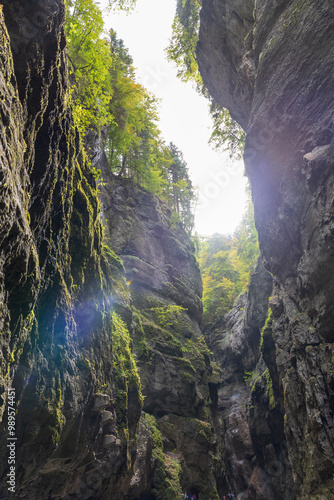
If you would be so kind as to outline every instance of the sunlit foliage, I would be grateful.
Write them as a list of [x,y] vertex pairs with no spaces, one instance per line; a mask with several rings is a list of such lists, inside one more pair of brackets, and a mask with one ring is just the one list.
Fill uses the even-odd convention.
[[176,221],[181,223],[184,228],[190,233],[192,232],[194,221],[194,205],[196,202],[196,195],[191,181],[189,177],[188,168],[181,151],[171,142],[169,145],[169,151],[172,160],[168,167],[168,203],[174,214],[176,214]]
[[74,110],[74,116],[80,132],[84,133],[89,126],[99,130],[110,121],[110,115],[108,107],[113,92],[109,76],[109,72],[112,62],[109,45],[106,39],[100,37],[105,29],[101,11],[93,0],[66,0],[67,12],[65,28],[67,43],[67,55],[69,63],[69,74],[73,99],[75,103]]
[[[190,233],[193,226],[193,214],[194,192],[182,154],[173,143],[167,146],[158,127],[158,113],[159,101],[150,92],[137,82],[132,59],[122,40],[118,39],[115,31],[105,32],[102,12],[95,0],[66,0],[67,14],[65,27],[73,112],[76,125],[83,138],[89,130],[103,137],[106,156],[111,170],[115,176],[130,179],[165,200],[172,212],[171,223],[181,225]],[[129,1],[110,2],[114,6],[127,9],[135,2]]]
[[257,235],[254,222],[253,207],[250,200],[247,209],[241,223],[233,235],[229,236],[217,234],[200,242],[199,255],[199,262],[201,270],[203,282],[203,296],[204,316],[203,320],[206,325],[213,324],[221,318],[230,310],[231,310],[236,299],[241,292],[245,290],[248,284],[250,274],[259,256],[259,249]]
[[193,80],[201,87],[202,81],[198,71],[196,52],[200,22],[199,15],[201,6],[201,2],[194,0],[177,0],[176,11],[172,27],[172,36],[167,52],[168,58],[176,63],[178,71],[177,76],[183,81]]
[[210,109],[210,113],[212,118],[213,130],[209,141],[215,149],[219,150],[228,151],[231,157],[238,159],[242,158],[244,147],[246,134],[236,121],[232,119],[227,109],[223,108],[214,102],[211,102]]

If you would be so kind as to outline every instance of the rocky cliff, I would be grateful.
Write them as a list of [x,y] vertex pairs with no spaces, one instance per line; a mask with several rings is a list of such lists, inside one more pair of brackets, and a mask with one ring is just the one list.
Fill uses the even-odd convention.
[[[333,267],[333,96],[334,6],[327,0],[256,0],[203,0],[198,58],[204,82],[218,103],[226,107],[247,132],[245,161],[251,183],[262,256],[269,275],[258,264],[247,292],[239,298],[235,308],[206,333],[215,364],[211,360],[201,329],[201,282],[191,243],[180,227],[173,225],[168,209],[153,195],[108,173],[102,154],[99,159],[106,185],[99,194],[69,109],[65,43],[63,32],[64,8],[62,0],[3,0],[0,12],[0,95],[1,129],[0,154],[1,252],[0,256],[1,438],[0,494],[3,498],[42,499],[174,499],[187,488],[209,500],[215,500],[231,486],[245,499],[329,499],[334,496],[333,475],[333,286],[330,272]],[[15,460],[15,474],[9,475],[9,458]]]
[[[203,80],[216,101],[230,110],[232,116],[247,132],[245,155],[246,168],[251,184],[261,250],[267,269],[273,274],[275,286],[271,302],[272,317],[263,340],[263,355],[272,381],[274,398],[284,418],[277,425],[281,446],[285,443],[288,456],[286,467],[293,483],[287,477],[285,498],[332,498],[334,494],[333,475],[333,389],[333,282],[332,278],[333,256],[333,95],[334,5],[326,0],[258,1],[203,0],[198,58]],[[259,443],[264,454],[265,443]]]
[[[1,337],[1,455],[4,459],[0,468],[2,498],[89,498],[98,489],[102,499],[110,489],[120,490],[120,483],[130,482],[130,472],[134,455],[134,439],[141,410],[139,378],[134,376],[131,385],[120,375],[124,395],[136,405],[131,412],[126,408],[116,424],[114,383],[112,365],[112,330],[111,319],[113,283],[120,263],[113,253],[104,251],[97,191],[69,111],[65,47],[63,31],[64,7],[62,2],[41,1],[36,2],[4,1],[0,12],[1,98],[1,176],[0,185],[1,207]],[[8,476],[10,468],[9,458],[15,462],[14,474]]]
[[248,290],[239,297],[233,309],[213,326],[206,330],[206,337],[214,360],[221,369],[218,385],[218,408],[224,423],[224,461],[227,465],[225,472],[225,492],[230,488],[242,498],[253,498],[265,500],[271,498],[282,499],[291,494],[291,480],[283,429],[284,425],[281,401],[276,393],[268,368],[271,361],[266,357],[267,352],[264,348],[266,340],[268,308],[273,285],[272,277],[263,267],[260,259],[251,277]]
[[[125,272],[131,296],[131,308],[126,309],[120,304],[118,311],[125,318],[132,333],[134,351],[136,355],[144,398],[143,409],[145,413],[151,415],[161,433],[162,448],[168,468],[179,468],[179,488],[169,495],[160,491],[161,498],[175,498],[187,489],[208,498],[217,498],[217,483],[222,472],[221,447],[216,434],[220,434],[221,423],[216,406],[216,387],[208,349],[199,326],[202,314],[202,286],[200,272],[195,258],[193,245],[181,227],[173,223],[170,211],[157,197],[138,187],[130,180],[118,179],[110,173],[102,158],[100,162],[104,184],[101,196],[108,242],[124,262]],[[143,484],[142,464],[137,460],[135,470]],[[145,487],[148,493],[155,486],[148,482]]]

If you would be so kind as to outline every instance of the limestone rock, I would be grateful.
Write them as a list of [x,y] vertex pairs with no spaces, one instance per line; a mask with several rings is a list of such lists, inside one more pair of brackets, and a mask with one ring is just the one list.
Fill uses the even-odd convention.
[[[131,413],[131,426],[128,442],[107,451],[103,447],[103,434],[99,432],[99,413],[92,413],[93,395],[101,386],[113,397],[112,347],[110,314],[112,290],[111,272],[102,248],[102,232],[95,182],[81,147],[69,107],[64,29],[64,2],[44,0],[27,2],[4,0],[0,8],[0,120],[0,202],[1,206],[0,243],[0,280],[1,414],[7,406],[7,390],[11,385],[15,389],[17,447],[16,452],[16,497],[21,499],[86,497],[89,490],[94,496],[97,484],[101,498],[107,497],[107,483],[115,490],[119,470],[132,466],[132,442],[141,411],[140,406]],[[97,480],[92,488],[84,469],[95,454],[100,459]],[[3,460],[0,467],[0,497],[8,497],[7,460]],[[7,452],[7,421],[1,421],[0,448],[3,457]]]
[[103,412],[102,410],[101,421],[101,425],[104,425],[108,423],[109,422],[113,421],[114,417],[112,413],[109,411],[104,410]]
[[[268,314],[268,304],[273,285],[271,276],[267,273],[260,260],[251,276],[248,292],[243,293],[236,302],[234,308],[213,327],[205,332],[214,358],[221,370],[217,383],[218,391],[218,407],[224,423],[224,443],[225,453],[222,460],[230,464],[224,475],[223,492],[230,488],[247,497],[256,494],[256,498],[282,498],[288,491],[287,481],[283,488],[274,489],[275,475],[272,468],[272,457],[267,460],[261,453],[262,442],[269,443],[275,441],[277,449],[285,449],[286,445],[283,436],[278,433],[277,423],[274,419],[274,413],[269,406],[266,370],[266,366],[261,354],[261,332]],[[279,413],[281,429],[283,428],[283,416]],[[281,466],[280,458],[275,458],[277,463]]]
[[104,448],[108,448],[112,446],[112,445],[116,443],[116,436],[112,435],[105,435],[104,437],[103,444]]

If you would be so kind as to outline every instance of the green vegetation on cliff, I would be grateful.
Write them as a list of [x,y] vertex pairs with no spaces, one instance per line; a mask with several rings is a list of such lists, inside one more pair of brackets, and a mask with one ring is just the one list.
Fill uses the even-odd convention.
[[129,420],[131,416],[129,413],[129,406],[130,402],[141,408],[143,403],[143,398],[141,392],[141,384],[138,369],[132,352],[130,335],[126,325],[122,320],[119,315],[114,312],[113,315],[112,331],[113,349],[113,374],[114,378],[116,402],[115,407],[116,409],[118,429],[122,438],[127,441],[129,437]]
[[145,424],[148,428],[152,438],[152,457],[155,462],[154,473],[152,484],[152,492],[157,499],[162,500],[173,500],[177,498],[181,498],[182,492],[180,484],[182,469],[179,460],[172,455],[168,455],[163,452],[163,446],[162,435],[157,426],[156,420],[154,416],[144,413],[144,420]]
[[216,234],[209,238],[201,241],[198,255],[203,281],[203,320],[206,325],[215,323],[218,320],[232,308],[235,300],[239,294],[245,290],[248,284],[251,271],[259,255],[259,249],[256,229],[255,228],[252,202],[249,199],[248,208],[240,224],[233,236]]
[[174,144],[166,144],[158,127],[158,111],[159,101],[150,92],[137,82],[132,59],[123,43],[112,29],[107,35],[104,30],[102,11],[94,0],[67,0],[66,34],[73,109],[76,124],[83,138],[89,131],[101,137],[109,167],[115,176],[132,179],[138,184],[166,201],[172,212],[172,222],[181,223],[186,230],[190,232],[193,225],[193,215],[194,191],[182,153]]

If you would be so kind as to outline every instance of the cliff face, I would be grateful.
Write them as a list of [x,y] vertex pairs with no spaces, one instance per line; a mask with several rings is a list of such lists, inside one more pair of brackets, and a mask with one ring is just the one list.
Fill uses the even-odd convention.
[[[217,498],[217,479],[221,474],[221,449],[216,434],[221,432],[221,422],[215,407],[216,392],[208,350],[199,326],[202,312],[201,296],[202,292],[201,278],[192,243],[180,227],[172,225],[170,212],[158,198],[137,186],[130,180],[120,180],[112,176],[102,161],[100,165],[105,184],[101,196],[108,240],[111,246],[122,258],[131,295],[131,310],[118,308],[132,330],[133,346],[137,360],[144,398],[143,411],[152,416],[161,434],[164,455],[168,468],[172,466],[180,468],[179,487],[170,498],[175,498],[185,490],[191,490],[207,498]],[[142,487],[148,492],[154,488],[154,477],[144,486],[143,476],[149,478],[150,474],[144,474],[142,468],[147,461],[138,459],[135,465],[136,477],[141,477]],[[130,495],[138,490],[138,483],[135,489],[130,490]]]
[[[113,386],[111,308],[112,277],[110,269],[119,265],[115,256],[104,254],[97,192],[68,109],[68,92],[63,30],[64,10],[63,2],[40,1],[33,2],[4,1],[0,19],[1,53],[0,105],[2,125],[0,150],[1,244],[0,284],[1,296],[1,410],[2,418],[0,448],[3,459],[0,469],[1,497],[30,498],[89,498],[99,488],[102,498],[109,488],[117,490],[117,482],[127,482],[134,452],[133,443],[140,414],[139,378],[123,389],[129,400],[136,401],[135,410],[126,408],[119,422],[130,427],[127,437],[115,425],[115,394]],[[8,491],[8,437],[15,437],[15,491]],[[9,434],[8,409],[17,409],[15,429]],[[8,400],[8,387],[15,389],[15,398]]]
[[229,109],[232,115],[247,131],[245,158],[247,173],[250,178],[261,249],[267,269],[273,273],[275,284],[271,305],[273,319],[272,328],[268,329],[263,354],[273,382],[275,400],[281,401],[284,418],[284,432],[294,488],[291,498],[330,498],[334,494],[332,473],[334,456],[333,451],[333,322],[333,177],[332,170],[334,146],[333,139],[333,22],[334,6],[328,1],[253,1],[203,0],[200,39],[198,47],[199,66],[205,83],[216,100]]
[[[100,157],[105,184],[102,194],[104,226],[103,234],[97,189],[69,112],[65,46],[63,31],[64,9],[62,1],[38,0],[27,2],[4,0],[0,15],[1,100],[0,183],[1,222],[0,237],[1,454],[8,457],[8,407],[17,408],[15,434],[16,490],[13,498],[98,499],[176,498],[187,488],[210,500],[231,486],[248,499],[328,499],[333,497],[333,309],[334,289],[331,277],[333,265],[333,97],[334,7],[327,1],[203,0],[198,58],[203,78],[213,96],[247,131],[245,160],[252,187],[256,220],[265,267],[273,274],[274,292],[270,277],[259,266],[252,278],[248,295],[241,296],[234,310],[208,333],[209,344],[222,371],[214,370],[201,331],[201,280],[190,242],[180,227],[172,227],[168,211],[159,200],[130,182],[110,177]],[[0,495],[8,497],[8,463],[5,459],[0,466]],[[15,390],[15,401],[7,396],[10,386]],[[271,313],[265,323],[269,294]]]
[[248,290],[239,297],[232,311],[206,332],[207,340],[214,360],[221,368],[218,386],[218,405],[220,414],[224,421],[224,461],[227,465],[225,472],[225,483],[244,498],[267,500],[272,498],[279,499],[290,498],[292,491],[292,479],[287,456],[282,404],[266,364],[270,364],[264,347],[267,340],[266,333],[269,324],[265,325],[268,312],[269,298],[272,292],[273,281],[260,260],[251,276]]

